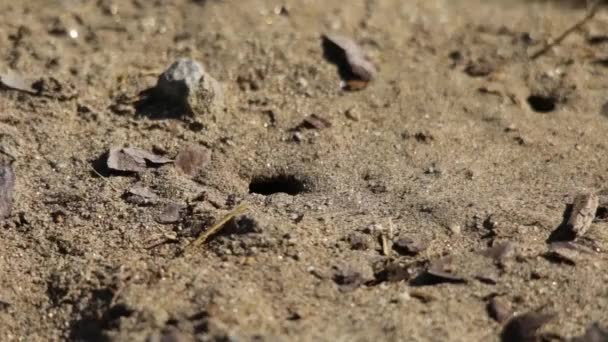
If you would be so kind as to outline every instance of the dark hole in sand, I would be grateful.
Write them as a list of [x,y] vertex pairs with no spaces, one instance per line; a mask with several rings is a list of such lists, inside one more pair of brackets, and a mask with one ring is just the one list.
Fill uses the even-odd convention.
[[249,192],[264,195],[269,195],[277,193],[285,193],[291,195],[296,195],[307,191],[307,182],[301,178],[294,175],[289,175],[282,174],[274,176],[257,176],[252,179],[249,186]]
[[527,98],[527,102],[534,111],[541,113],[546,113],[551,112],[555,110],[556,106],[557,99],[554,97],[548,96],[532,95]]

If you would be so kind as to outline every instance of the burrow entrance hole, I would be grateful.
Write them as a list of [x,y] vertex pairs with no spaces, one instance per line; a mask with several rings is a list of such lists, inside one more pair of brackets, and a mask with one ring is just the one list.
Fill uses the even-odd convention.
[[309,191],[309,181],[303,177],[289,174],[278,174],[280,175],[268,176],[257,176],[253,177],[249,185],[249,192],[264,195],[271,195],[277,193],[285,193],[291,195],[297,195]]
[[533,95],[528,96],[527,101],[528,103],[533,110],[540,113],[548,113],[554,111],[556,108],[557,98],[551,96]]

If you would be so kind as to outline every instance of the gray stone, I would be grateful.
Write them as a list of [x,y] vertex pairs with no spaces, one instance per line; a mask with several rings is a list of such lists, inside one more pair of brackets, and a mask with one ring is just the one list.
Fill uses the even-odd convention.
[[171,64],[167,70],[160,75],[157,85],[157,90],[164,96],[176,101],[185,101],[188,97],[199,85],[201,79],[205,73],[205,71],[202,65],[196,61],[184,58],[181,58]]
[[194,60],[185,58],[181,58],[176,61],[164,72],[160,76],[157,83],[156,88],[158,95],[163,97],[170,101],[185,104],[195,113],[209,113],[223,104],[223,96],[220,84],[211,76],[205,71],[203,66],[198,62]]

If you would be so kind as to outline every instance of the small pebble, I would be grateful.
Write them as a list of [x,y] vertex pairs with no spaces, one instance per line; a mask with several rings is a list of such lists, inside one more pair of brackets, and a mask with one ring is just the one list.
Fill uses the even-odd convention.
[[180,58],[175,62],[164,72],[159,77],[156,87],[156,91],[157,95],[173,102],[181,104],[185,104],[195,113],[203,113],[210,112],[223,104],[223,94],[221,86],[213,77],[206,73],[202,65],[198,62],[190,59]]
[[175,62],[163,73],[159,77],[157,85],[157,90],[163,95],[177,102],[186,101],[189,95],[195,91],[198,87],[201,79],[205,73],[203,66],[196,61],[190,59],[182,58]]

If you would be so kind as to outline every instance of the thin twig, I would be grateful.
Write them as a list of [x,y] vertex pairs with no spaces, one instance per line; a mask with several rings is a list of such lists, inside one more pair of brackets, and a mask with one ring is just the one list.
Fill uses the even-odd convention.
[[108,178],[104,176],[100,173],[93,167],[91,165],[91,169],[93,172],[95,174],[103,180],[110,186],[110,188],[116,192],[118,192],[118,188],[117,190],[113,185],[108,179]]
[[382,248],[384,256],[390,256],[390,251],[388,239],[386,234],[383,232],[381,235]]
[[597,0],[589,6],[587,13],[584,17],[572,26],[566,30],[559,36],[557,38],[553,39],[540,50],[533,54],[530,58],[534,60],[540,57],[545,54],[554,47],[558,45],[569,35],[580,28],[583,25],[594,17],[597,13],[603,0]]
[[247,205],[244,203],[237,207],[217,222],[210,228],[208,229],[187,247],[187,252],[195,248],[199,247],[203,244],[213,235],[214,235],[222,229],[226,223],[236,216],[246,211]]

